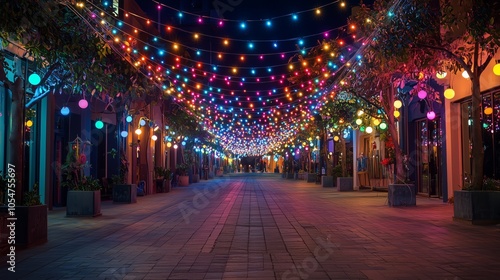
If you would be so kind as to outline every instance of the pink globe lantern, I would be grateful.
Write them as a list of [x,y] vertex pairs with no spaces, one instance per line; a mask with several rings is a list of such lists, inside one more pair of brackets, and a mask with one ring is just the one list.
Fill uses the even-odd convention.
[[78,104],[81,109],[86,109],[88,106],[88,101],[84,99],[80,99],[82,100],[79,100]]
[[423,90],[420,90],[418,93],[418,97],[421,99],[425,99],[427,96],[427,92]]
[[427,113],[427,118],[430,120],[434,120],[436,116],[434,111],[430,111],[428,112]]

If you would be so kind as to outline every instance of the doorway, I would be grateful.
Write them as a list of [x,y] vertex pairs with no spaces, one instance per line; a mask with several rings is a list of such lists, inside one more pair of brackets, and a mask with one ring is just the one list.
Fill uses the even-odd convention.
[[432,120],[423,120],[417,121],[417,142],[418,140],[417,149],[417,175],[418,189],[419,193],[431,197],[442,197],[442,189],[441,174],[442,170],[440,162],[441,162],[441,127],[439,118]]

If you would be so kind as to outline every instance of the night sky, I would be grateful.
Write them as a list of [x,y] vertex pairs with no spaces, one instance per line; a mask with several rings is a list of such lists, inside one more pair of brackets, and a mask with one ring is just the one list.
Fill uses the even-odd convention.
[[[276,142],[290,136],[302,111],[307,111],[307,115],[313,115],[312,109],[321,93],[321,77],[313,77],[304,84],[292,84],[288,78],[297,72],[305,70],[298,62],[297,56],[300,52],[304,54],[324,40],[349,41],[350,37],[345,31],[348,17],[353,7],[360,1],[346,1],[343,8],[340,1],[267,1],[235,0],[167,1],[157,2],[146,0],[138,3],[146,13],[145,17],[158,27],[158,41],[151,42],[152,38],[147,38],[146,42],[150,47],[147,54],[152,60],[158,61],[158,52],[162,51],[162,67],[167,67],[168,76],[183,96],[181,101],[193,107],[203,108],[206,125],[217,130],[217,134],[228,143],[239,142],[232,149],[250,145],[267,147],[270,142]],[[295,68],[291,70],[289,62],[295,62]],[[336,72],[333,68],[327,72]]]

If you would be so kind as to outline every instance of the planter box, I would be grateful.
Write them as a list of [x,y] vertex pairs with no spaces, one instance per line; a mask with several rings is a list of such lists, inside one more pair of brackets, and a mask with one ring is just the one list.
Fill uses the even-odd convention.
[[460,220],[467,221],[473,224],[495,224],[500,223],[500,191],[467,191],[459,190],[454,192],[454,220]]
[[[33,246],[42,244],[47,242],[48,230],[47,232],[48,225],[47,218],[48,210],[46,205],[37,205],[33,206],[15,206],[15,216],[17,219],[15,222],[15,246],[18,248],[28,248]],[[6,226],[12,222],[6,219],[12,216],[9,215],[8,207],[2,206],[0,209],[0,234],[1,232],[0,244],[8,246],[8,238],[10,230],[11,229]]]
[[198,174],[193,174],[192,177],[192,182],[194,183],[198,183],[200,180],[200,175]]
[[307,176],[307,181],[308,183],[310,182],[314,182],[312,183],[316,182],[316,178],[317,174],[315,173],[308,173]]
[[92,217],[101,216],[101,203],[100,190],[95,191],[68,191],[67,197],[66,216],[69,217],[78,217],[83,216]]
[[180,177],[179,175],[178,184],[180,186],[188,186],[189,184],[189,176],[185,175],[181,175]]
[[414,184],[388,184],[388,206],[416,206],[416,197],[417,189]]
[[165,192],[166,184],[166,180],[162,179],[156,179],[154,180],[155,184],[155,189],[156,193],[161,193]]
[[351,177],[337,177],[336,182],[337,191],[353,191],[353,178]]
[[321,179],[321,183],[322,187],[334,187],[333,180],[333,176],[322,176]]
[[113,186],[113,202],[118,203],[136,203],[137,201],[137,185],[135,184],[117,184]]

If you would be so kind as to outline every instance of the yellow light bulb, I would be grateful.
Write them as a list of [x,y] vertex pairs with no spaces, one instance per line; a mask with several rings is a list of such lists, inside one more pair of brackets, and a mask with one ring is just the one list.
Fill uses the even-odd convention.
[[498,76],[500,76],[500,62],[499,62],[495,65],[494,65],[493,69],[493,73]]
[[396,110],[395,112],[394,110],[394,117],[398,118],[400,116],[400,112]]
[[449,88],[445,90],[444,93],[444,97],[447,99],[453,99],[455,95],[455,91],[451,88]]
[[447,73],[445,72],[437,72],[436,75],[437,78],[440,79],[444,79],[447,75]]
[[394,103],[394,107],[398,109],[402,107],[402,101],[400,100],[395,100]]

